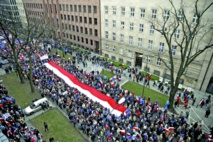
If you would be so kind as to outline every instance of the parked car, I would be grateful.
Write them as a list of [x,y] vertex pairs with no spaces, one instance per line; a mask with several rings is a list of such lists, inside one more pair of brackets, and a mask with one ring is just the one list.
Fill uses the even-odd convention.
[[42,109],[42,107],[46,108],[45,107],[51,108],[52,107],[52,103],[46,98],[43,98],[38,100],[34,102],[33,103],[33,104],[29,106],[24,109],[24,113],[27,115],[30,115]]

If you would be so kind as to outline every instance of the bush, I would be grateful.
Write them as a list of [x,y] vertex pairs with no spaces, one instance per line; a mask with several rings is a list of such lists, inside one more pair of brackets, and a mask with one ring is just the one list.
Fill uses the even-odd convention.
[[151,80],[159,80],[159,76],[153,75],[151,75]]
[[113,62],[114,66],[119,67],[123,65],[119,62],[115,61]]
[[141,71],[141,73],[145,76],[150,75],[150,74],[144,71]]
[[120,66],[124,69],[126,69],[130,66],[125,65]]

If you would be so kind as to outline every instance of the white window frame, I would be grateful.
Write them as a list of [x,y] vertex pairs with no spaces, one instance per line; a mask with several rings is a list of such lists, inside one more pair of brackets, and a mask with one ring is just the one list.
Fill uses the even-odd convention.
[[174,38],[178,38],[176,39],[180,38],[180,28],[179,30],[178,28],[174,34]]
[[130,31],[133,31],[134,29],[134,23],[130,23]]
[[181,10],[179,10],[178,13],[178,21],[182,22],[184,17],[183,15],[183,11]]
[[105,6],[105,14],[108,14],[108,6]]
[[138,38],[138,47],[142,47],[142,38]]
[[176,45],[172,45],[172,54],[173,56],[176,55],[177,46]]
[[148,49],[152,49],[153,47],[153,40],[148,40]]
[[198,21],[198,17],[196,13],[195,13],[193,17],[192,22],[196,24]]
[[116,33],[112,33],[112,40],[115,40],[116,42]]
[[113,11],[113,15],[116,15],[116,6],[114,6],[112,7]]
[[113,46],[112,49],[112,51],[116,51],[116,46]]
[[116,20],[113,20],[113,25],[111,26],[115,28],[116,26]]
[[151,25],[150,28],[150,35],[154,34],[154,25]]
[[129,45],[133,45],[133,36],[129,36]]
[[152,9],[152,18],[155,19],[157,18],[157,9]]
[[124,29],[125,25],[125,22],[123,21],[121,21],[121,29]]
[[108,44],[105,44],[105,49],[108,50],[108,46],[109,48]]
[[170,11],[166,9],[164,11],[164,15],[163,16],[164,20],[168,20],[170,15]]
[[151,62],[151,58],[152,57],[148,56],[147,55],[146,62],[150,63]]
[[105,27],[108,27],[108,19],[105,19]]
[[163,61],[159,58],[157,58],[157,60],[156,64],[159,66],[161,66],[161,61]]
[[141,8],[140,11],[140,17],[143,18],[145,17],[145,8]]
[[125,14],[125,7],[121,7],[121,15],[124,16]]
[[130,10],[130,16],[133,17],[134,17],[135,13],[135,8],[131,7]]
[[143,32],[144,26],[144,24],[139,24],[139,32]]
[[124,42],[124,34],[120,34],[120,42]]
[[108,38],[108,31],[105,31],[105,38],[109,39]]
[[159,52],[164,52],[164,43],[162,42],[160,42],[159,47]]

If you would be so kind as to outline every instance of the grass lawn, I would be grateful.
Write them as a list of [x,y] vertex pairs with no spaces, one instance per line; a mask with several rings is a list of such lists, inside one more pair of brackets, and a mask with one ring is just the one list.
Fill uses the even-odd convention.
[[[156,102],[154,101],[158,100],[160,106],[163,107],[165,106],[166,102],[169,98],[168,97],[164,95],[149,88],[145,87],[144,90],[144,95],[146,98],[150,97],[152,102]],[[135,82],[128,81],[128,82],[123,85],[122,88],[122,89],[127,90],[131,91],[129,92],[133,92],[137,95],[142,96],[142,85],[139,84]]]
[[[63,52],[60,50],[55,49],[51,49],[51,53],[50,51],[51,54],[55,54],[56,52],[57,51],[61,58],[62,56],[63,58]],[[70,54],[66,54],[65,57],[65,59],[69,59],[68,58],[72,59],[72,56]]]
[[[52,109],[38,116],[31,120],[30,119],[31,124],[39,130],[43,135],[43,139],[47,141],[48,141],[50,137],[54,137],[54,141],[63,142],[86,142],[86,140],[81,135],[73,126],[67,119],[59,110],[55,109]],[[44,126],[43,125],[44,121],[48,123],[48,125],[49,131],[45,132],[44,130]]]
[[33,99],[42,97],[41,96],[36,90],[34,93],[31,93],[31,90],[28,82],[26,80],[24,84],[21,84],[19,78],[16,74],[17,73],[12,73],[7,75],[1,76],[0,75],[0,80],[3,80],[3,83],[7,89],[10,96],[12,96],[16,99],[16,103],[23,108],[24,108],[30,104],[31,104]]
[[109,79],[115,76],[115,74],[110,71],[106,70],[103,69],[100,74],[101,76],[105,76]]

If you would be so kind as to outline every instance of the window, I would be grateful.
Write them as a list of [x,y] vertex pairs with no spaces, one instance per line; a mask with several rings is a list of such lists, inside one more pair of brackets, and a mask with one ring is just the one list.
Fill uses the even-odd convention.
[[91,27],[90,30],[90,35],[93,35],[93,31]]
[[152,49],[153,45],[153,40],[149,40],[148,43],[148,49]]
[[85,30],[85,34],[88,34],[88,31],[86,27]]
[[74,17],[75,16],[71,15],[71,20],[74,21]]
[[65,11],[65,5],[63,3],[62,7],[63,5],[63,11]]
[[79,12],[82,12],[81,5],[79,5],[78,8]]
[[135,13],[135,8],[130,8],[130,16],[132,16],[133,17]]
[[112,35],[112,39],[115,40],[116,40],[116,33],[113,33]]
[[124,16],[125,14],[125,7],[121,7],[121,15]]
[[111,56],[112,61],[113,60],[116,60],[116,57],[115,56]]
[[80,23],[82,23],[82,16],[80,16],[79,19]]
[[108,31],[105,31],[105,38],[109,39],[108,38]]
[[129,36],[129,45],[132,45],[133,43],[133,36]]
[[68,15],[68,21],[70,21],[70,15]]
[[122,33],[120,36],[120,42],[124,42],[124,35]]
[[134,29],[134,23],[130,23],[130,31],[133,31]]
[[144,25],[143,24],[139,24],[139,32],[143,32]]
[[84,42],[84,38],[82,36],[81,40],[83,44]]
[[76,26],[72,25],[72,31],[75,31],[75,27]]
[[80,32],[83,33],[83,27],[80,27]]
[[168,20],[169,19],[170,11],[168,10],[164,10],[164,15],[163,16],[164,20]]
[[159,48],[159,52],[163,52],[164,50],[164,43],[160,42]]
[[78,22],[78,16],[75,16],[75,21]]
[[96,32],[94,32],[96,37],[97,35],[98,37],[98,30],[97,29],[93,30]]
[[178,12],[178,19],[181,23],[183,20],[183,12],[184,11],[180,10]]
[[175,55],[176,54],[176,50],[177,46],[176,45],[172,45],[172,55]]
[[108,49],[108,46],[109,48],[108,44],[105,44],[105,49],[109,50]]
[[91,7],[92,6],[88,6],[88,13],[91,13],[92,12]]
[[123,54],[123,49],[120,49],[119,52],[122,56]]
[[79,29],[77,25],[76,28],[76,32],[79,32]]
[[180,36],[180,29],[177,29],[174,35],[174,38],[179,38]]
[[89,17],[89,24],[92,24],[92,19],[93,18]]
[[146,62],[150,63],[151,61],[151,57],[149,56],[147,56]]
[[157,65],[160,66],[161,64],[161,59],[159,58],[157,58]]
[[70,39],[72,39],[72,35],[70,33]]
[[193,23],[197,23],[198,19],[198,17],[196,13],[195,13],[192,21]]
[[113,6],[113,15],[116,15],[116,8],[117,7]]
[[88,44],[88,39],[86,37],[86,44]]
[[157,10],[155,9],[153,9],[152,12],[152,18],[154,18],[155,19],[157,14]]
[[113,27],[116,27],[116,22],[117,21],[113,20]]
[[61,13],[61,18],[63,21],[63,15]]
[[[59,5],[60,11],[62,11],[62,7],[61,4]],[[28,6],[27,5],[27,7],[28,7]]]
[[124,29],[124,23],[125,22],[121,21],[121,29]]
[[108,27],[108,19],[105,19],[105,27]]
[[105,14],[108,14],[108,6],[105,6]]
[[86,12],[86,6],[84,4],[83,8],[85,14]]
[[116,51],[116,47],[114,45],[112,49],[114,51]]
[[123,63],[123,59],[119,58],[119,62],[122,63]]
[[66,5],[66,11],[69,11],[69,7],[70,6]]
[[126,64],[129,66],[131,66],[131,62],[130,61],[126,61]]
[[74,12],[77,12],[77,5],[74,5]]
[[154,34],[154,25],[151,25],[150,28],[150,34]]
[[142,47],[142,38],[138,38],[138,47]]
[[98,21],[97,23],[97,18],[94,18],[94,25],[97,25]]
[[90,40],[91,45],[93,45],[93,40]]
[[84,17],[84,23],[87,23],[87,17]]
[[73,12],[73,8],[71,4],[70,7],[70,11]]
[[97,14],[97,6],[93,6],[93,10],[94,14]]
[[145,9],[143,8],[139,9],[141,10],[140,17],[143,18],[145,17]]
[[71,32],[71,25],[69,25],[69,29]]

